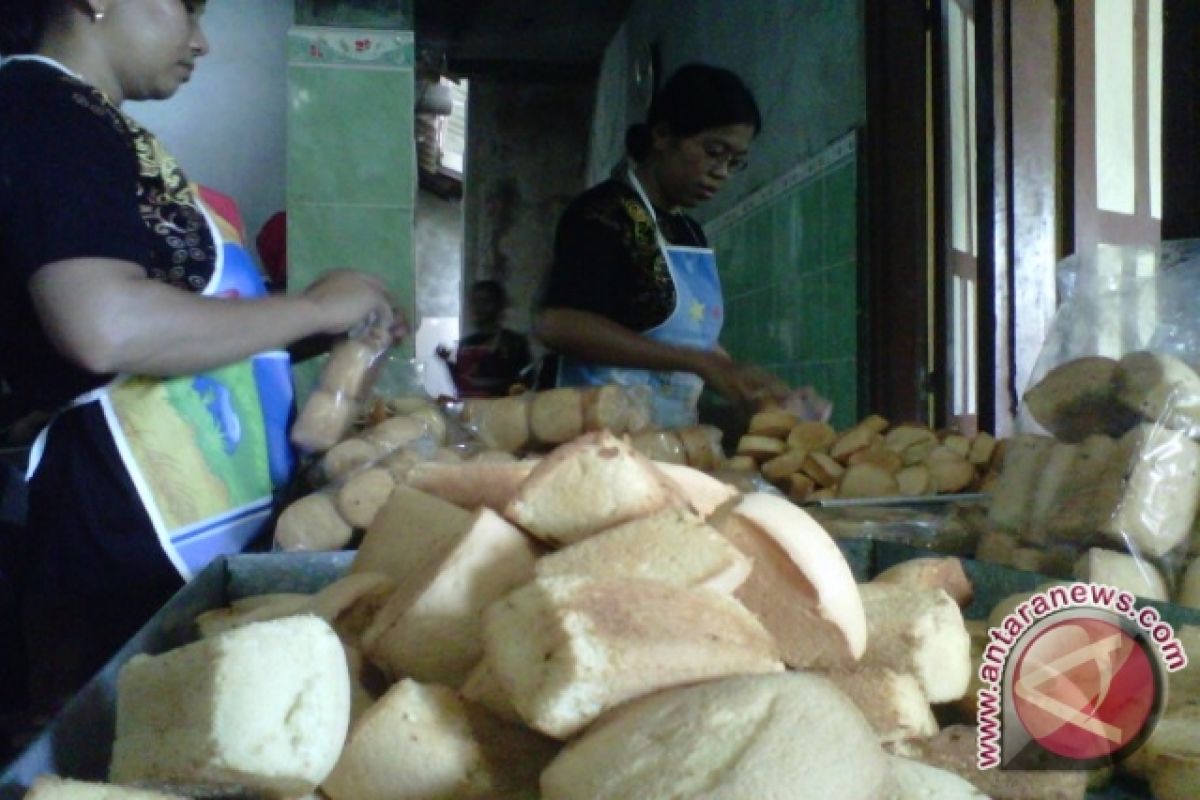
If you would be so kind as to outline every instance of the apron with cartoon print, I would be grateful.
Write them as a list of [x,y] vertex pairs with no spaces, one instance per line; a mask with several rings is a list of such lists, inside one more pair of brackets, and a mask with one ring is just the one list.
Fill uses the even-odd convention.
[[[163,552],[186,581],[218,556],[239,552],[263,530],[272,510],[273,491],[288,482],[295,461],[286,434],[294,398],[288,354],[279,351],[263,353],[241,362],[189,376],[169,378],[121,375],[107,385],[74,399],[72,407],[98,402],[117,450],[153,526]],[[267,295],[264,280],[249,256],[231,204],[189,182],[154,137],[113,107],[133,137],[142,177],[139,200],[143,208],[161,201],[166,210],[154,218],[155,229],[177,248],[176,261],[212,262],[212,271],[171,266],[167,275],[150,275],[209,297],[253,299]],[[27,477],[31,478],[38,466],[49,431],[48,425],[34,445]]]
[[[642,334],[654,341],[711,351],[717,346],[723,321],[723,299],[714,251],[708,248],[669,245],[659,227],[655,209],[637,178],[630,169],[627,177],[654,221],[656,237],[675,288],[676,302],[673,310],[666,320]],[[704,381],[694,373],[678,371],[658,371],[593,364],[563,357],[560,361],[557,382],[559,386],[603,385],[612,383],[628,386],[646,386],[651,388],[653,425],[663,427],[683,427],[697,422],[697,405]]]

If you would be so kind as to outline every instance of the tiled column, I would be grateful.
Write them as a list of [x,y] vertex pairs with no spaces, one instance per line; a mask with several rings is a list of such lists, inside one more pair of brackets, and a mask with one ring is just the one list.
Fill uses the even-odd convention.
[[414,45],[412,32],[296,26],[289,34],[288,188],[289,291],[300,291],[331,267],[350,267],[379,274],[394,293],[415,325],[414,216],[417,182],[414,134]]

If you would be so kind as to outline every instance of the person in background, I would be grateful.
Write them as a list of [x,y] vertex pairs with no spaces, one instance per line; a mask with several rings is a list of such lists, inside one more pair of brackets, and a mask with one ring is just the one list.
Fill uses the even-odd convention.
[[761,127],[760,113],[752,93],[733,72],[704,64],[688,64],[673,74],[653,101],[646,123],[632,126],[626,136],[627,158],[608,180],[586,191],[568,206],[557,226],[552,266],[535,323],[535,335],[559,358],[554,383],[565,386],[611,383],[652,386],[656,424],[674,427],[694,423],[700,391],[705,383],[738,406],[748,408],[765,399],[781,397],[786,387],[764,371],[738,364],[717,345],[723,321],[723,302],[715,260],[699,224],[684,212],[712,199],[745,164],[750,146]]
[[373,276],[347,270],[330,271],[300,295],[267,297],[260,274],[218,210],[210,207],[156,138],[120,109],[125,100],[167,99],[186,83],[210,47],[200,24],[206,3],[196,0],[9,0],[0,20],[0,238],[0,371],[21,404],[53,414],[28,459],[27,571],[21,578],[35,713],[50,713],[91,675],[188,579],[218,555],[239,551],[262,531],[271,511],[272,491],[287,480],[291,462],[285,432],[292,399],[286,347],[298,341],[339,334],[369,319],[399,336],[404,330],[389,294]]
[[446,346],[439,347],[437,353],[447,364],[460,397],[506,396],[514,385],[525,385],[528,381],[526,373],[531,367],[532,357],[526,336],[502,326],[503,316],[508,304],[507,294],[502,284],[494,280],[480,280],[473,284],[468,295],[468,305],[474,331],[459,342],[456,353],[452,354]]

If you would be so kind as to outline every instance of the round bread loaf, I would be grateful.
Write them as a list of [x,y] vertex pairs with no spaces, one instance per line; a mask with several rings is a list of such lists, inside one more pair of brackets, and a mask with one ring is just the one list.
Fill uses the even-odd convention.
[[710,800],[872,800],[880,796],[887,771],[887,760],[871,727],[850,700],[823,677],[809,673],[790,672],[725,679],[662,692],[622,707],[565,749],[542,774],[542,800],[639,800],[703,798]]

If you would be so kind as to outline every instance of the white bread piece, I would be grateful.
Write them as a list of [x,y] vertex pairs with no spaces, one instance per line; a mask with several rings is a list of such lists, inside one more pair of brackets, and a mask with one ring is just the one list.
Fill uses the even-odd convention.
[[606,432],[585,435],[554,450],[535,467],[503,512],[506,518],[551,546],[561,546],[582,540],[599,531],[657,511],[678,501],[673,486],[651,462],[631,447],[629,443]]
[[463,527],[449,536],[413,526],[401,532],[400,545],[409,556],[403,572],[395,576],[397,589],[362,635],[363,650],[369,659],[394,680],[403,676],[459,687],[483,655],[481,615],[486,606],[532,578],[539,549],[528,537],[493,511],[482,507]]
[[887,760],[858,709],[826,680],[817,674],[789,672],[775,675],[729,678],[663,692],[621,708],[564,749],[542,774],[542,800],[665,800],[669,798],[704,798],[708,800],[879,800],[887,777]]
[[1157,768],[1161,756],[1176,756],[1200,758],[1200,706],[1193,705],[1170,710],[1158,720],[1151,734],[1143,744],[1120,763],[1120,771],[1147,780]]
[[970,640],[959,605],[942,589],[919,589],[881,583],[869,583],[859,587],[868,627],[867,647],[861,663],[867,666],[881,666],[915,676],[931,703],[949,702],[961,698],[968,688],[972,671],[970,656]]
[[533,393],[529,412],[530,430],[534,439],[544,444],[555,445],[566,443],[580,436],[584,431],[583,393],[577,388],[568,387],[547,390]]
[[304,613],[311,599],[309,595],[290,593],[280,593],[249,597],[233,601],[230,606],[214,609],[200,613],[194,620],[201,638],[210,638],[244,624],[282,618]]
[[730,594],[743,583],[751,571],[752,561],[693,512],[679,509],[666,509],[655,514],[635,520],[605,531],[538,560],[535,570],[538,577],[573,575],[588,577],[623,577],[657,579],[682,587],[703,587]]
[[483,707],[500,719],[517,724],[524,725],[524,721],[512,703],[503,687],[490,667],[485,657],[477,664],[460,690],[464,698]]
[[867,645],[867,627],[858,588],[843,554],[828,533],[805,512],[784,498],[764,493],[745,495],[729,515],[714,526],[754,563],[750,576],[734,595],[758,617],[779,643],[783,659],[791,667],[845,667],[860,659]]
[[988,518],[991,526],[1000,532],[1020,534],[1029,526],[1033,498],[1043,470],[1055,443],[1054,438],[1032,434],[1021,434],[1010,439],[1006,450],[1003,468],[993,489]]
[[285,551],[329,551],[341,549],[353,538],[353,528],[342,516],[329,492],[317,492],[299,498],[284,509],[276,523],[274,539],[279,548]]
[[433,553],[409,550],[406,542],[414,530],[430,541],[451,541],[471,524],[473,513],[432,495],[406,486],[401,486],[395,490],[366,533],[350,569],[351,572],[375,572],[387,575],[399,583],[408,577],[414,569],[428,569],[427,564],[436,564],[444,547]]
[[1200,558],[1193,558],[1189,563],[1180,581],[1175,603],[1200,609]]
[[558,745],[523,728],[499,721],[480,708],[472,707],[448,688],[405,680],[392,687],[354,726],[336,768],[321,787],[332,800],[513,800],[535,796],[540,771],[557,753]]
[[1147,561],[1138,559],[1131,555],[1100,548],[1091,548],[1079,558],[1074,567],[1074,577],[1084,581],[1098,583],[1126,590],[1142,598],[1164,601],[1168,600],[1168,591],[1162,575],[1154,565]]
[[694,510],[703,517],[707,519],[719,508],[740,495],[737,488],[693,467],[666,463],[654,462],[658,469],[678,491],[678,495]]
[[1138,549],[1151,556],[1161,557],[1187,540],[1200,502],[1200,446],[1186,434],[1160,426],[1146,424],[1139,426],[1126,435],[1132,440],[1133,458],[1123,497],[1117,512],[1104,528],[1106,535],[1122,544],[1131,539]]
[[931,707],[916,678],[911,675],[898,673],[884,667],[861,667],[850,671],[832,670],[822,673],[857,706],[876,733],[881,743],[931,736],[937,733],[938,726]]
[[871,580],[875,583],[887,583],[925,589],[939,588],[945,591],[963,608],[971,604],[974,590],[970,579],[966,574],[960,559],[952,556],[915,558],[896,564],[881,572]]
[[516,709],[532,728],[559,739],[575,734],[608,709],[632,699],[671,686],[735,674],[782,670],[773,639],[750,613],[732,598],[706,589],[688,589],[646,579],[594,579],[564,576],[538,579],[490,606],[484,614],[484,636],[487,661]]
[[889,792],[886,796],[886,800],[989,800],[987,796],[966,780],[952,772],[925,764],[919,761],[898,756],[889,756]]
[[480,507],[488,507],[498,511],[503,510],[516,494],[519,487],[532,471],[538,462],[534,460],[504,462],[486,461],[474,461],[457,464],[426,462],[413,466],[406,476],[406,483],[411,487],[439,497],[462,508],[472,511]]
[[472,398],[464,401],[464,420],[474,431],[480,440],[490,448],[512,452],[522,450],[530,441],[529,414],[529,399],[522,395],[502,398]]
[[60,778],[52,775],[43,775],[38,778],[24,796],[24,800],[185,800],[180,796],[109,784],[92,783]]
[[313,791],[333,769],[347,734],[351,703],[351,688],[346,657],[341,642],[327,623],[310,615],[248,625],[158,656],[136,656],[122,668],[118,681],[116,734],[109,779],[116,782],[206,786],[222,790],[260,792],[275,797],[294,797]]
[[1136,351],[1127,354],[1120,359],[1113,376],[1114,390],[1118,399],[1148,422],[1164,424],[1171,428],[1193,434],[1200,434],[1200,376],[1186,363],[1170,354]]

